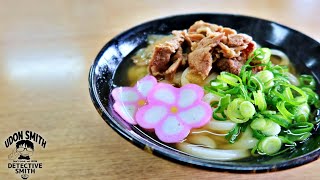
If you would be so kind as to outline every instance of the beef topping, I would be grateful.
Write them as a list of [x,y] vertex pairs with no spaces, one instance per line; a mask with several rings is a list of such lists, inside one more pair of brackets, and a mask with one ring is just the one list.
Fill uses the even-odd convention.
[[215,46],[217,46],[221,39],[223,35],[224,34],[221,34],[215,37],[206,37],[201,40],[198,44],[195,50],[191,52],[188,56],[188,61],[190,69],[190,73],[201,75],[204,80],[207,76],[208,76],[210,71],[212,68],[213,59],[212,58],[212,51]]
[[193,75],[205,79],[209,74],[212,68],[215,71],[227,71],[235,74],[239,74],[241,68],[255,48],[255,43],[249,35],[238,33],[233,29],[224,27],[214,24],[207,23],[201,20],[194,23],[188,30],[178,31],[172,31],[173,38],[155,46],[153,54],[149,64],[149,73],[155,76],[165,77],[168,81],[172,80],[179,67],[189,65],[189,77]]
[[183,31],[174,31],[171,33],[175,36],[171,39],[162,44],[156,45],[151,59],[149,64],[149,68],[150,74],[156,76],[160,75],[164,75],[165,71],[169,68],[170,64],[171,57],[181,46],[182,42],[184,42],[184,36],[182,32]]

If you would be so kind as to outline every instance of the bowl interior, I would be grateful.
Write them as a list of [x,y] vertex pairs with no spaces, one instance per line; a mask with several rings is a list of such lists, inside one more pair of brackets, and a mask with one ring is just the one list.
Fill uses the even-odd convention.
[[289,28],[276,23],[256,18],[236,15],[216,14],[192,14],[169,17],[148,22],[135,27],[124,32],[113,39],[103,47],[92,65],[89,77],[90,89],[91,97],[96,108],[106,122],[116,131],[122,136],[137,146],[156,155],[178,162],[218,170],[244,172],[248,171],[257,172],[280,170],[298,166],[314,160],[318,158],[320,153],[320,132],[316,131],[314,135],[307,141],[299,146],[296,151],[273,157],[250,158],[241,160],[225,162],[221,161],[208,160],[194,157],[174,149],[160,142],[146,134],[138,128],[127,123],[120,118],[112,108],[113,100],[110,95],[111,90],[117,86],[126,86],[127,82],[121,67],[126,66],[131,63],[128,57],[138,49],[146,45],[146,39],[149,34],[168,34],[173,30],[186,29],[196,21],[200,20],[221,25],[227,27],[231,27],[239,32],[248,34],[261,46],[278,49],[286,53],[298,72],[311,74],[315,77],[319,88],[320,70],[318,70],[320,59],[320,44],[314,40],[303,34]]

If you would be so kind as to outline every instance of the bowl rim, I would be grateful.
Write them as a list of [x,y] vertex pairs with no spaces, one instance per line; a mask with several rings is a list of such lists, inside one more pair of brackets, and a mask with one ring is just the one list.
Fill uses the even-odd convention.
[[150,20],[130,28],[115,36],[105,44],[99,52],[90,68],[88,77],[90,97],[95,108],[100,115],[107,124],[121,136],[128,141],[143,150],[164,159],[172,161],[184,165],[193,166],[200,168],[218,171],[242,173],[253,173],[270,172],[288,169],[304,165],[318,159],[320,155],[320,147],[308,153],[290,160],[273,164],[263,165],[239,166],[228,164],[228,161],[218,161],[208,160],[190,155],[183,152],[178,154],[172,153],[172,150],[149,143],[140,139],[136,138],[129,133],[122,129],[120,125],[116,121],[108,112],[103,105],[99,98],[97,89],[95,85],[96,81],[94,77],[96,65],[108,47],[116,40],[134,30],[146,25],[154,22],[172,18],[192,16],[202,16],[200,15],[209,16],[215,15],[228,16],[234,16],[238,17],[264,21],[268,23],[273,23],[296,33],[301,34],[319,44],[319,42],[305,34],[286,26],[273,21],[245,15],[222,13],[191,13],[189,14],[178,14]]

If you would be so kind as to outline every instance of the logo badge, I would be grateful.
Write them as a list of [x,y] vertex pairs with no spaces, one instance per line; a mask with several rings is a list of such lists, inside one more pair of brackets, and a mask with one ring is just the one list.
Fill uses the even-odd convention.
[[4,143],[5,147],[12,150],[11,151],[11,152],[8,156],[8,167],[9,169],[13,169],[15,174],[18,174],[23,180],[28,179],[31,174],[35,174],[37,169],[42,169],[43,167],[43,163],[35,159],[36,155],[36,146],[45,149],[45,148],[47,144],[46,140],[39,134],[35,132],[27,130],[28,131],[19,131],[14,133],[8,137]]

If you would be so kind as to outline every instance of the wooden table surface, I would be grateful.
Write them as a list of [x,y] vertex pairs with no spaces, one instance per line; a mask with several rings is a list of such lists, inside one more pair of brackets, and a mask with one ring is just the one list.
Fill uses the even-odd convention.
[[294,169],[272,173],[254,174],[241,174],[216,172],[183,166],[151,155],[139,149],[122,138],[105,123],[96,111],[91,101],[88,90],[88,73],[91,63],[102,46],[113,37],[119,33],[133,26],[152,19],[175,14],[198,12],[218,12],[249,15],[275,21],[301,31],[315,39],[320,39],[320,1],[313,0],[268,0],[264,1],[248,0],[243,1],[237,0],[196,0],[176,1],[166,0],[157,1],[149,0],[138,1],[120,0],[113,1],[69,0],[57,0],[53,1],[31,0],[26,1],[12,0],[0,0],[0,120],[0,138],[1,142],[0,149],[0,179],[21,179],[20,174],[15,174],[14,169],[8,167],[8,156],[14,148],[14,144],[6,149],[4,141],[16,131],[33,131],[42,136],[46,141],[45,149],[36,143],[32,158],[43,163],[43,168],[37,169],[35,174],[30,174],[29,179],[219,179],[316,179],[320,179],[320,160]]

